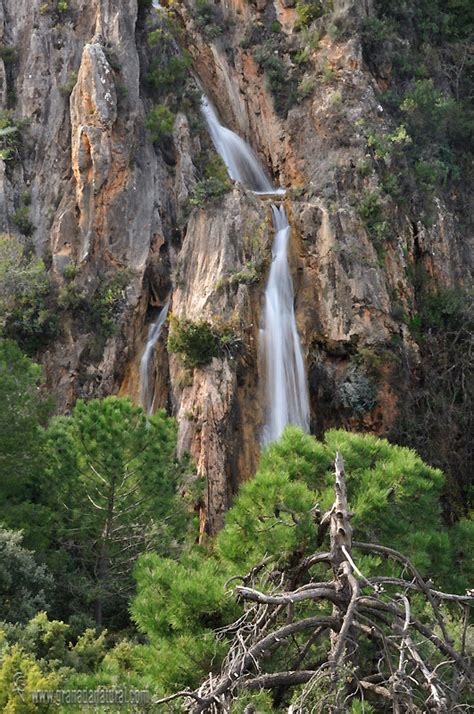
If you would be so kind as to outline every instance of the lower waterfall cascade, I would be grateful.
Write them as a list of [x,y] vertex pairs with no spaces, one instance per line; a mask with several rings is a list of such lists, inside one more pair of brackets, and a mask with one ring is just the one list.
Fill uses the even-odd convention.
[[169,306],[169,301],[167,301],[161,310],[156,321],[150,325],[147,342],[142,356],[140,362],[139,374],[140,380],[140,401],[147,415],[151,415],[153,411],[154,394],[150,392],[150,364],[155,346],[160,336],[162,329],[167,317]]
[[284,206],[272,205],[272,212],[275,235],[272,251],[272,261],[265,293],[264,319],[260,334],[260,344],[264,356],[266,369],[266,395],[267,413],[262,435],[262,444],[266,445],[280,437],[286,425],[293,424],[302,427],[305,431],[309,431],[309,402],[304,361],[295,319],[293,286],[288,261],[288,247],[291,230]]
[[[272,248],[272,262],[265,292],[264,316],[260,333],[260,346],[265,366],[265,423],[262,431],[261,442],[264,446],[278,439],[286,426],[292,424],[302,427],[305,431],[309,431],[309,399],[303,354],[297,329],[294,308],[294,293],[288,258],[288,248],[291,230],[284,205],[272,204],[272,213],[275,236]],[[231,178],[258,194],[281,195],[286,191],[273,187],[249,145],[235,133],[220,124],[215,111],[207,98],[203,96],[201,106],[214,146],[224,162]]]

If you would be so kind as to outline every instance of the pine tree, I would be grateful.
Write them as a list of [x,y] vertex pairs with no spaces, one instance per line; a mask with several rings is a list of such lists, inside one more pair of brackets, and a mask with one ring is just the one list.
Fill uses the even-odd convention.
[[131,571],[137,556],[152,547],[164,552],[172,545],[173,532],[171,521],[180,513],[175,497],[177,480],[181,467],[175,458],[176,424],[162,412],[148,418],[140,407],[134,406],[129,399],[109,398],[86,403],[78,402],[71,416],[55,418],[48,431],[49,475],[52,498],[58,511],[57,537],[69,559],[67,567],[74,572],[69,593],[76,593],[82,601],[78,608],[91,607],[97,625],[112,619],[123,624],[126,614],[127,599],[132,589]]

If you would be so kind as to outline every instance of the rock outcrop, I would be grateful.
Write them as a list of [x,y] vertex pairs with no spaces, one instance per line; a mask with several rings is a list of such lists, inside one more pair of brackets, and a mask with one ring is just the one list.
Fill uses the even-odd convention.
[[[167,408],[179,421],[179,451],[189,451],[200,474],[207,478],[206,531],[216,531],[239,483],[252,475],[257,464],[262,420],[258,339],[265,271],[242,274],[250,258],[244,241],[257,235],[268,267],[272,235],[267,204],[238,186],[213,205],[197,206],[190,203],[198,176],[195,158],[201,149],[198,109],[177,112],[172,137],[153,145],[145,128],[145,117],[155,100],[145,79],[148,58],[147,33],[157,26],[160,12],[134,0],[70,0],[63,9],[54,1],[0,0],[0,41],[5,49],[0,60],[0,107],[11,112],[23,143],[14,160],[0,162],[0,224],[3,231],[16,231],[15,214],[27,191],[36,252],[45,255],[58,290],[68,293],[67,266],[75,268],[75,295],[93,296],[108,276],[124,276],[113,330],[100,339],[73,309],[63,313],[61,336],[38,357],[44,362],[49,384],[56,392],[59,411],[66,412],[76,399],[121,392],[139,399],[138,366],[149,323],[170,295],[172,316],[192,320],[223,320],[232,325],[243,345],[239,354],[220,357],[205,366],[185,369],[181,356],[167,353],[165,327],[154,354],[154,406]],[[408,208],[404,213],[388,195],[382,199],[389,238],[381,251],[360,211],[360,197],[380,194],[379,180],[368,147],[368,131],[389,132],[395,128],[378,101],[375,80],[364,63],[359,35],[334,40],[323,25],[304,50],[292,2],[250,3],[233,0],[218,5],[225,40],[205,32],[193,2],[179,7],[180,40],[192,57],[194,74],[215,103],[224,122],[248,141],[276,180],[288,189],[287,206],[292,226],[291,258],[297,315],[310,384],[313,430],[318,434],[333,423],[386,433],[396,420],[397,404],[390,353],[395,341],[416,360],[417,344],[397,311],[410,318],[415,306],[414,271],[421,263],[435,286],[452,287],[467,281],[466,242],[452,209],[440,193],[431,226],[419,221]],[[299,76],[294,106],[277,113],[265,73],[252,50],[253,32],[267,38],[270,24],[279,35],[281,63]],[[334,2],[334,20],[372,12],[371,3]],[[306,54],[299,70],[294,57],[303,50]]]

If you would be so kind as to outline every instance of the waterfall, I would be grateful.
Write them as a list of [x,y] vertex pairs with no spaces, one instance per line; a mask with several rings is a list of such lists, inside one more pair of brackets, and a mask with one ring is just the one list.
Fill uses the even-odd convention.
[[201,103],[202,112],[206,120],[211,138],[216,150],[226,165],[229,175],[233,180],[238,181],[248,188],[257,193],[274,194],[275,190],[249,145],[236,134],[220,124],[215,111],[207,98],[203,97]]
[[265,357],[267,417],[262,436],[262,443],[267,444],[279,438],[287,424],[296,424],[309,431],[309,403],[303,356],[295,319],[293,286],[288,261],[288,245],[291,230],[284,206],[277,207],[273,204],[272,209],[275,237],[272,249],[272,262],[265,292],[264,320],[260,335],[261,346]]
[[139,375],[140,377],[140,400],[143,407],[148,415],[152,413],[154,397],[153,393],[150,394],[149,382],[150,374],[150,363],[154,349],[160,335],[168,313],[169,301],[167,301],[160,312],[158,319],[154,323],[150,325],[147,342],[140,363]]
[[[260,334],[260,343],[264,356],[266,371],[266,419],[262,434],[262,444],[266,445],[279,438],[287,424],[300,425],[304,430],[309,431],[309,401],[303,356],[295,319],[293,286],[288,261],[288,247],[291,230],[284,206],[271,205],[275,235],[272,251],[272,262],[265,292],[264,318]],[[201,106],[214,146],[226,165],[230,177],[256,193],[275,195],[285,193],[284,189],[275,189],[268,178],[249,145],[233,132],[220,124],[216,113],[207,98],[203,96]]]

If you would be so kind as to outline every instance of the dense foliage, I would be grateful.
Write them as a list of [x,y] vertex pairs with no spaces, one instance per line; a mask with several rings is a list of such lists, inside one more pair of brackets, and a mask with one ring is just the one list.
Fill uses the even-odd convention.
[[227,356],[232,358],[241,347],[241,340],[230,324],[223,321],[216,320],[212,323],[206,320],[194,321],[187,319],[181,319],[171,315],[170,320],[170,331],[168,339],[168,348],[170,352],[181,354],[185,367],[192,368],[209,364],[214,357]]
[[72,584],[67,589],[69,598],[77,597],[80,609],[92,608],[96,623],[126,620],[127,599],[131,590],[131,568],[138,554],[149,548],[165,550],[170,547],[173,529],[165,521],[175,508],[174,496],[180,466],[174,459],[175,439],[175,423],[162,412],[148,418],[140,407],[133,406],[129,399],[108,398],[87,403],[78,402],[70,417],[56,417],[47,431],[48,481],[54,492],[50,502],[55,514],[58,546],[71,573]]
[[55,306],[54,288],[43,261],[32,256],[32,248],[25,241],[9,235],[1,235],[0,240],[0,334],[4,337],[13,337],[27,353],[33,354],[50,342],[58,334],[58,322]]
[[[385,0],[378,0],[374,5],[374,14],[366,19],[363,30],[365,59],[378,77],[385,77],[387,65],[391,68],[390,86],[381,94],[381,99],[396,121],[405,125],[412,142],[404,147],[403,157],[413,169],[420,187],[428,190],[445,185],[447,181],[456,181],[472,171],[472,153],[474,146],[474,112],[472,106],[472,93],[474,86],[473,59],[469,47],[472,37],[474,18],[471,2],[462,0],[454,2],[429,1],[392,3]],[[403,164],[398,162],[398,179],[406,183],[409,177],[403,176]]]
[[[424,575],[434,577],[435,584],[460,592],[473,576],[468,556],[473,537],[471,521],[463,521],[448,529],[442,524],[440,500],[444,482],[441,472],[426,465],[414,452],[371,437],[332,430],[321,443],[294,428],[288,428],[280,441],[264,451],[256,477],[243,485],[216,541],[193,546],[177,486],[187,471],[186,463],[177,462],[175,456],[175,423],[161,412],[150,418],[128,400],[113,398],[77,404],[71,416],[54,418],[44,429],[51,403],[37,388],[40,370],[9,341],[1,343],[2,387],[6,409],[5,434],[10,434],[2,464],[5,521],[25,534],[2,529],[0,541],[0,588],[3,598],[1,617],[5,622],[0,647],[1,702],[15,712],[18,701],[18,672],[28,697],[37,689],[52,690],[62,686],[91,689],[125,683],[158,696],[197,685],[212,672],[218,672],[233,633],[224,629],[243,612],[226,583],[264,559],[268,570],[291,569],[294,562],[315,550],[318,513],[331,505],[334,453],[339,449],[345,457],[356,538],[386,544],[406,552]],[[395,573],[393,566],[360,552],[356,558],[365,575]],[[22,461],[18,435],[7,427],[9,420],[30,442],[29,458]],[[275,710],[273,700],[263,693],[254,699],[268,712]],[[10,446],[19,477],[11,481]],[[233,711],[243,711],[247,694],[234,702]],[[138,633],[131,627],[126,613],[129,604]],[[102,624],[110,626],[113,636],[107,636]],[[136,593],[130,576],[134,567]]]
[[[333,498],[332,464],[336,448],[345,453],[350,501],[355,513],[353,523],[356,539],[380,543],[403,550],[426,576],[435,574],[435,584],[462,590],[472,577],[467,550],[474,536],[472,523],[465,522],[452,529],[443,528],[439,501],[443,482],[442,473],[425,465],[415,453],[369,436],[364,437],[339,431],[328,432],[323,444],[293,428],[288,428],[280,441],[270,446],[263,455],[256,477],[242,487],[233,508],[228,513],[225,527],[210,550],[196,547],[177,562],[151,554],[142,558],[137,568],[138,594],[132,606],[132,613],[141,630],[148,635],[150,644],[140,651],[145,671],[162,693],[195,686],[212,671],[218,672],[231,634],[221,629],[239,614],[231,592],[225,585],[228,579],[245,573],[264,559],[269,570],[290,569],[295,558],[312,552],[316,548],[315,505],[322,509],[330,506]],[[358,554],[358,563],[366,575],[374,573],[393,573],[392,567],[376,558]]]

